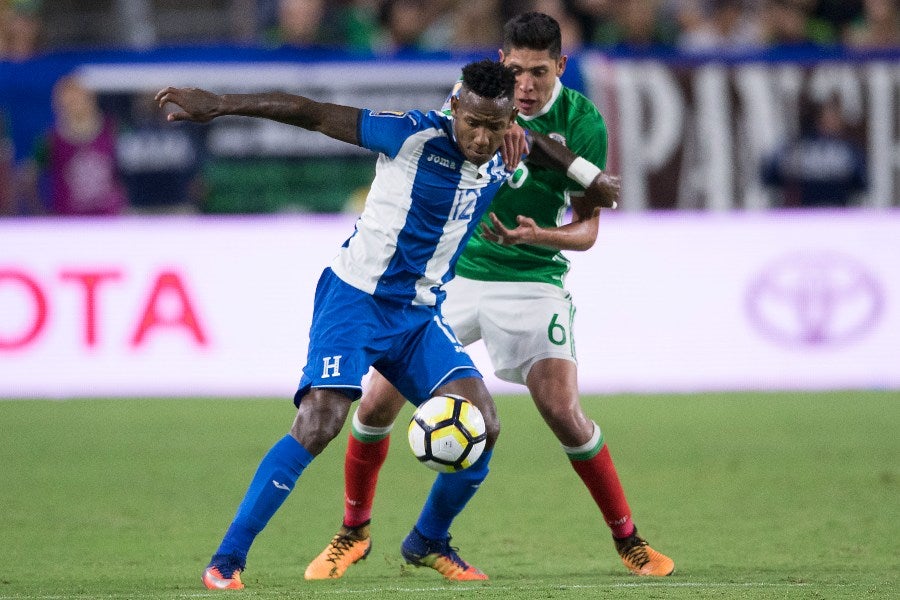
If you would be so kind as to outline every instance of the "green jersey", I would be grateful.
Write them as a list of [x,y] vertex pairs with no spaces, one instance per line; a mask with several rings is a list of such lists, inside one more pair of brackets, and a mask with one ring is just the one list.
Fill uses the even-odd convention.
[[[479,230],[468,243],[456,266],[456,274],[471,279],[486,281],[525,281],[549,283],[563,288],[565,276],[569,269],[569,261],[559,250],[533,245],[502,246],[483,238]],[[576,154],[601,168],[605,168],[607,149],[607,132],[605,123],[597,108],[583,95],[562,85],[558,78],[550,100],[542,112],[532,117],[519,116],[518,121],[523,128],[547,135],[563,143]],[[508,229],[515,227],[518,214],[530,217],[542,228],[561,226],[569,203],[569,193],[584,191],[581,186],[567,177],[565,173],[528,165],[528,175],[521,186],[515,189],[504,183],[489,208]],[[486,215],[482,221],[490,226],[490,218]]]

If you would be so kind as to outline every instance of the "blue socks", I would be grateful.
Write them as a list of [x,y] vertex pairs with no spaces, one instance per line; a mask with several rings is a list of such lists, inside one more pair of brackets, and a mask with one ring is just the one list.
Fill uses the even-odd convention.
[[448,538],[450,526],[455,518],[464,508],[488,474],[488,464],[492,454],[492,449],[484,452],[477,462],[467,469],[454,473],[440,473],[437,477],[416,524],[417,528],[421,534],[430,539],[439,540]]
[[315,457],[290,435],[286,435],[273,446],[263,458],[238,509],[235,517],[224,537],[214,557],[226,557],[243,567],[251,544],[288,496],[302,472]]
[[[237,568],[243,568],[250,546],[288,496],[303,471],[314,458],[307,450],[290,435],[286,435],[273,446],[263,458],[238,509],[237,513],[214,556],[213,561],[227,561]],[[493,451],[486,451],[475,464],[465,470],[454,473],[441,473],[437,477],[415,526],[426,538],[438,540],[447,539],[452,522],[474,495],[488,473],[488,465]]]

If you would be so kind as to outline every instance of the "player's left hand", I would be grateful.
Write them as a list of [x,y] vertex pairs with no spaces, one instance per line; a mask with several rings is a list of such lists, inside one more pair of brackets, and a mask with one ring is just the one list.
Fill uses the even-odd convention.
[[534,220],[528,217],[521,215],[517,216],[517,226],[512,229],[506,228],[498,218],[495,213],[492,212],[488,215],[492,223],[492,228],[482,223],[482,233],[485,238],[501,245],[511,245],[533,243],[537,238],[537,232],[541,229]]
[[163,108],[165,104],[170,103],[177,105],[181,110],[172,112],[166,116],[168,121],[182,121],[186,120],[205,123],[221,114],[221,97],[211,92],[197,88],[183,88],[167,87],[157,93],[155,99],[159,107]]
[[601,171],[594,179],[591,183],[585,190],[584,198],[592,205],[602,208],[617,208],[621,185],[619,177]]
[[528,153],[529,149],[528,141],[528,137],[524,129],[514,122],[504,135],[503,144],[501,148],[501,154],[506,170],[510,172],[514,172],[518,166],[522,156]]

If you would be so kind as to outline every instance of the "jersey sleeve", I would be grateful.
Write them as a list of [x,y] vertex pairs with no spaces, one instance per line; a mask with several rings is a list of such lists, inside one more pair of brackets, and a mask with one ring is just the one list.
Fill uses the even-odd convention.
[[608,135],[606,124],[599,111],[595,110],[583,112],[578,118],[572,120],[568,145],[574,153],[602,169],[606,168],[607,157]]
[[385,154],[394,159],[407,138],[422,128],[422,114],[417,111],[402,112],[390,111],[371,111],[367,109],[362,109],[358,124],[358,135],[361,147]]

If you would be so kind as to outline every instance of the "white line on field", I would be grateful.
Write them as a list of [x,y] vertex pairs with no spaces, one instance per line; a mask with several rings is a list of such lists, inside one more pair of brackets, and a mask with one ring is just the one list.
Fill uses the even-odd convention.
[[[778,582],[773,583],[761,582],[643,582],[634,582],[599,584],[563,584],[545,587],[554,590],[645,588],[798,588],[804,587],[845,588],[867,585],[862,583]],[[359,589],[333,589],[329,590],[315,589],[301,590],[315,595],[338,594],[412,593],[487,591],[527,591],[528,586],[493,585],[488,584],[481,586],[465,586],[457,585],[422,587],[386,587]],[[0,600],[29,600],[120,599],[132,600],[143,597],[159,597],[160,591],[142,593],[128,592],[121,594],[103,594],[39,595],[0,595]],[[222,598],[221,592],[193,592],[195,593],[171,594],[171,598]],[[267,590],[257,588],[255,592],[263,592]]]

